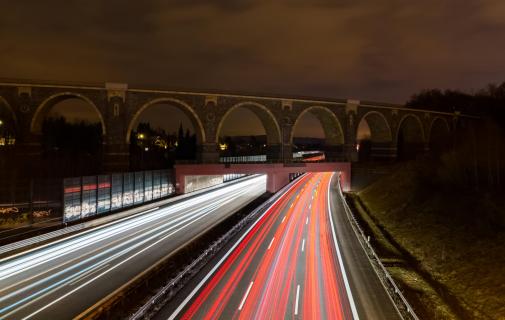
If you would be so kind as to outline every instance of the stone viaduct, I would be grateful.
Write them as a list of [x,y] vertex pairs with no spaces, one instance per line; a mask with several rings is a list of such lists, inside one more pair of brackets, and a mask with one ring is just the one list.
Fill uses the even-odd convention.
[[268,158],[273,161],[291,162],[292,157],[293,133],[298,121],[305,113],[310,112],[320,121],[326,137],[326,157],[331,160],[356,161],[358,147],[357,128],[361,121],[366,121],[370,129],[371,156],[375,158],[396,158],[400,139],[423,151],[429,150],[433,142],[442,139],[450,140],[459,122],[467,117],[456,113],[446,113],[412,109],[398,105],[350,100],[336,100],[296,97],[259,96],[252,95],[204,92],[190,92],[148,89],[134,89],[120,83],[107,83],[101,86],[65,85],[8,82],[0,84],[0,113],[15,130],[17,153],[22,156],[35,156],[41,153],[41,128],[44,119],[54,105],[66,99],[75,98],[84,100],[95,110],[101,122],[104,142],[104,164],[107,171],[124,170],[128,168],[130,134],[142,113],[155,104],[169,104],[180,109],[189,117],[195,129],[199,148],[198,160],[204,164],[218,161],[218,138],[224,121],[229,114],[239,107],[247,108],[257,115],[264,127],[267,136]]

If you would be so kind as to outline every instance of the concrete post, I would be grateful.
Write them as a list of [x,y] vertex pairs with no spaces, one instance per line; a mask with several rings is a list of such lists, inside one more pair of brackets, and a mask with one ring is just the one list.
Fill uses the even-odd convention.
[[272,145],[267,145],[266,155],[267,157],[267,161],[276,162],[280,161],[282,159],[281,148],[282,147],[281,144],[270,144]]
[[129,147],[126,143],[118,144],[106,143],[104,145],[104,149],[103,170],[108,173],[117,172],[123,172],[129,170]]
[[[42,158],[42,152],[43,152],[41,140],[42,139],[41,135],[37,135],[28,133],[18,136],[15,147],[14,152],[15,150],[16,163],[20,164],[14,169],[19,170],[18,175],[21,176],[27,176],[31,177],[39,175],[41,169],[39,164]],[[22,170],[18,169],[22,168]]]
[[43,148],[42,147],[42,137],[41,133],[33,133],[31,130],[31,123],[36,111],[37,104],[38,102],[33,100],[31,87],[18,87],[15,99],[17,116],[16,141],[14,152],[16,160],[15,161],[19,164],[16,168],[18,176],[34,177],[39,174],[41,169],[40,164],[42,157]]
[[329,146],[324,146],[325,160],[328,161],[337,161],[345,159],[345,156],[343,148],[341,145],[327,145]]
[[282,161],[282,162],[287,163],[292,162],[293,155],[292,148],[292,143],[291,139],[293,127],[293,123],[292,123],[290,118],[286,117],[283,121],[281,128],[281,139],[282,141],[280,153]]
[[204,143],[204,144],[198,147],[198,151],[197,158],[198,161],[204,163],[218,163],[219,161],[219,156],[218,145],[215,143]]
[[120,172],[129,170],[129,146],[126,135],[127,127],[126,97],[127,85],[118,83],[106,83],[107,95],[105,118],[107,132],[104,138],[104,156],[103,163],[105,172]]
[[358,154],[356,136],[357,123],[356,122],[356,117],[358,113],[358,109],[360,102],[359,100],[347,100],[346,107],[346,122],[344,126],[345,135],[344,148],[344,154],[347,161],[356,162],[358,159]]
[[276,193],[278,191],[290,182],[289,179],[289,173],[285,172],[269,172],[267,175],[267,191],[272,193]]

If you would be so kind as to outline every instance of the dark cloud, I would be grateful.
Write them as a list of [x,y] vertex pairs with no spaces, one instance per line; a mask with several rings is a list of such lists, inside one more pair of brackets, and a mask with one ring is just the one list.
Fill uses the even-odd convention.
[[454,0],[439,1],[431,0],[413,2],[401,0],[376,1],[324,0],[302,1],[205,1],[201,0],[137,1],[68,1],[59,0],[37,1],[14,1],[0,0],[3,15],[0,21],[0,77],[100,82],[123,81],[132,86],[162,86],[180,88],[238,90],[243,91],[403,102],[414,92],[427,87],[446,87],[473,90],[491,82],[503,82],[505,70],[503,61],[505,21],[505,2],[498,0],[465,2]]
[[198,5],[202,6],[211,6],[221,10],[232,11],[243,11],[253,7],[254,6],[261,2],[258,0],[221,0],[217,1],[197,0],[172,0],[165,3],[171,6],[179,7],[183,6],[188,7],[193,7]]

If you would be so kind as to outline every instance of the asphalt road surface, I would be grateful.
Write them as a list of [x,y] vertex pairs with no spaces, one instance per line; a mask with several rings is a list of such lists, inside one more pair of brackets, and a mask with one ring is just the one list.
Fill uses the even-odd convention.
[[0,260],[0,319],[70,319],[80,315],[130,280],[185,243],[246,205],[266,191],[266,176],[260,176],[226,186],[162,208],[157,209],[83,232],[43,246]]
[[159,319],[369,319],[400,319],[398,312],[376,275],[365,253],[346,218],[338,188],[338,180],[333,173],[306,174],[294,184],[268,209],[231,245],[188,286],[170,303],[165,306],[158,315]]

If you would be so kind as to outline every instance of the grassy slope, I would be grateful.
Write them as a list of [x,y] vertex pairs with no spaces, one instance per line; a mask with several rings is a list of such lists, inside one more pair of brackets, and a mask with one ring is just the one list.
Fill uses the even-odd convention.
[[469,316],[476,319],[505,319],[505,232],[485,222],[489,205],[483,210],[482,199],[472,194],[463,195],[456,192],[439,190],[433,191],[418,187],[418,170],[411,165],[406,165],[392,174],[377,181],[358,194],[373,214],[375,219],[387,230],[398,243],[412,254],[420,263],[422,268],[430,273],[432,277],[447,287],[456,298]]

